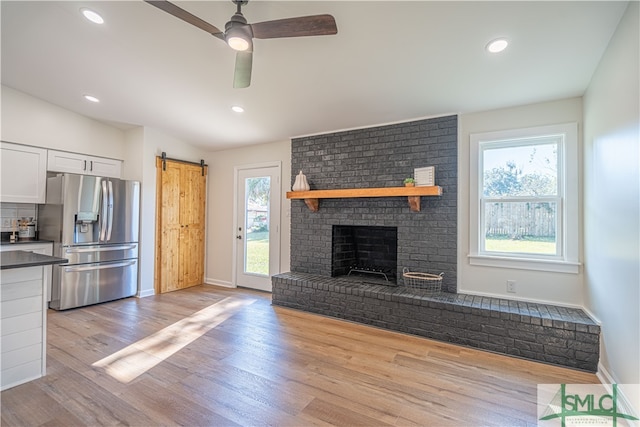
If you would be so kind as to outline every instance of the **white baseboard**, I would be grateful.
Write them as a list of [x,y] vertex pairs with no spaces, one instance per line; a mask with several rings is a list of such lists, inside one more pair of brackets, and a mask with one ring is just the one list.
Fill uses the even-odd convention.
[[598,370],[596,374],[598,378],[601,382],[603,384],[612,384],[617,383],[615,379],[613,377],[608,371],[602,364],[600,361],[598,364]]
[[214,285],[229,288],[236,288],[236,287],[233,283],[226,281],[215,279],[209,278],[205,278],[203,283],[210,285]]
[[599,318],[588,309],[585,307],[581,307],[581,308],[597,325],[602,326],[602,323]]
[[139,292],[136,295],[136,297],[141,298],[155,295],[155,290],[153,289],[146,289],[146,290]]
[[[640,403],[636,402],[634,405],[634,400],[630,396],[626,395],[624,389],[618,388],[618,406],[624,408],[617,411],[621,413],[633,414],[637,417],[640,412]],[[599,361],[598,366],[598,371],[596,374],[598,378],[604,386],[608,393],[612,393],[612,384],[620,384],[608,370]]]

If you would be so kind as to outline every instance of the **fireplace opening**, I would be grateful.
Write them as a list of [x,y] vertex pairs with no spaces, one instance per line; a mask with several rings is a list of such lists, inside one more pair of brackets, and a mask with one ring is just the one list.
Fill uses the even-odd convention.
[[372,279],[376,278],[394,285],[397,281],[397,227],[333,225],[332,238],[332,266],[331,273],[332,277],[341,276],[362,276]]

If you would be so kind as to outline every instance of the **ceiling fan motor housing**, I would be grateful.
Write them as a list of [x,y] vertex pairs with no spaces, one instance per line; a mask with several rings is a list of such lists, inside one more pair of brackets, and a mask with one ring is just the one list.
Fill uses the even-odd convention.
[[[251,26],[247,22],[242,13],[238,12],[237,11],[225,25],[225,41],[233,48],[237,50],[252,50],[252,42],[253,34]],[[241,48],[239,49],[235,47],[236,45],[233,40],[235,38],[244,40],[247,44],[245,48]]]

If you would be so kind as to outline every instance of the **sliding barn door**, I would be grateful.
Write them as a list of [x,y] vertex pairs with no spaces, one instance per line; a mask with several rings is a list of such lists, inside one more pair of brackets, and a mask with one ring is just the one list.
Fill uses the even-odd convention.
[[156,161],[157,173],[156,263],[155,288],[157,293],[163,293],[202,284],[204,280],[205,216],[206,186],[207,167],[193,164],[170,160],[163,161],[159,156]]

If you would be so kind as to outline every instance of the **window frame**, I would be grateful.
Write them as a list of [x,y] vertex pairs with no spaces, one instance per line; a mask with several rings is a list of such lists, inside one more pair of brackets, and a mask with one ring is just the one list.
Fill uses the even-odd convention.
[[[579,178],[578,163],[578,132],[577,123],[562,124],[500,131],[470,134],[470,206],[469,261],[471,265],[546,271],[577,274],[579,270],[579,206],[578,183]],[[535,144],[535,139],[546,139],[551,137],[559,137],[558,146],[558,174],[557,178],[558,192],[557,197],[526,197],[500,198],[501,202],[516,201],[548,201],[553,198],[557,202],[556,211],[556,255],[543,254],[509,253],[486,251],[484,247],[484,202],[497,198],[485,198],[483,194],[484,171],[482,161],[483,149],[499,146],[512,147]]]

